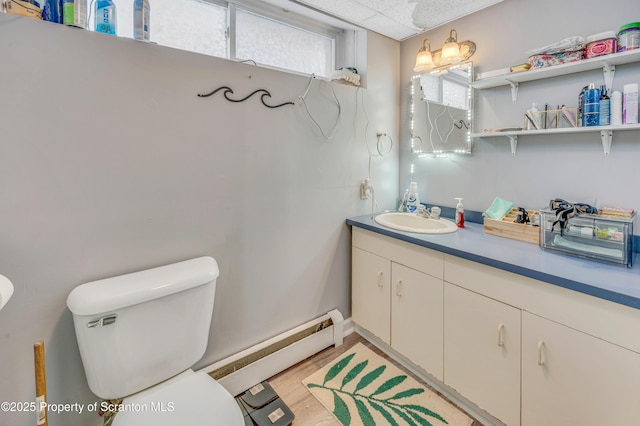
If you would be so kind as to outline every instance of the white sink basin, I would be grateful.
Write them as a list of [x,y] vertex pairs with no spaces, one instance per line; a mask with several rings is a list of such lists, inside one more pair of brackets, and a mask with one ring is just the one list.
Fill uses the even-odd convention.
[[407,213],[391,212],[378,215],[374,220],[379,224],[386,227],[402,231],[426,234],[439,234],[456,232],[458,229],[455,223],[446,219],[432,219],[419,216],[414,213]]

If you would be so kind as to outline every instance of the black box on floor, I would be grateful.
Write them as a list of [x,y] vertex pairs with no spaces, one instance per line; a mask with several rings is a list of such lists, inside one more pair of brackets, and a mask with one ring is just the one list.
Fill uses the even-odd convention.
[[250,416],[257,426],[290,426],[295,418],[293,413],[280,398],[277,398],[263,407],[250,412]]
[[263,381],[245,392],[240,397],[245,404],[248,406],[255,409],[261,408],[279,397],[271,386],[267,381]]

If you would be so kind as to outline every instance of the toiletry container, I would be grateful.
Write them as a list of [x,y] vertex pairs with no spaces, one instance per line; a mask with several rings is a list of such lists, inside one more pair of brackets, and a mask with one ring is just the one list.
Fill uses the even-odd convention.
[[606,86],[601,86],[601,91],[599,111],[599,125],[610,125],[610,99],[607,92]]
[[417,182],[411,182],[410,185],[409,192],[406,204],[407,212],[415,213],[417,209],[420,205],[420,202],[417,187]]
[[586,37],[585,42],[586,43],[585,50],[585,58],[588,59],[594,57],[616,53],[617,49],[617,35],[615,31],[604,32],[596,34]]
[[640,22],[634,22],[622,26],[619,28],[618,37],[618,47],[617,51],[621,52],[640,48]]
[[584,115],[583,113],[584,126],[599,126],[600,99],[601,95],[600,93],[600,89],[595,87],[595,83],[590,83],[584,95]]
[[133,26],[134,24],[133,38],[136,40],[146,41],[146,42],[150,41],[150,5],[149,0],[134,0]]
[[87,28],[87,0],[63,0],[62,11],[63,9],[63,24],[66,25],[73,26],[85,29]]
[[191,368],[204,354],[207,348],[214,304],[218,265],[213,258],[205,256],[151,269],[83,284],[72,290],[67,299],[67,305],[72,314],[79,349],[89,387],[93,393],[104,400],[123,399],[122,407],[146,407],[142,409],[120,410],[113,419],[112,426],[139,426],[143,425],[166,426],[199,426],[205,424],[245,426],[241,410],[231,394],[205,371],[195,371]]
[[113,0],[95,0],[95,31],[113,35],[117,35],[117,15],[116,6]]
[[579,94],[578,100],[577,123],[578,126],[584,126],[584,116],[585,98],[585,94],[588,89],[588,86],[584,86]]
[[43,9],[42,14],[42,20],[60,24],[64,23],[63,22],[63,4],[62,0],[45,0]]
[[462,202],[463,198],[455,198],[457,201],[456,210],[455,221],[456,225],[460,228],[464,228],[464,208]]
[[622,125],[622,93],[619,91],[615,91],[611,93],[610,106],[610,110],[611,114],[610,123],[612,125]]
[[532,103],[532,107],[527,111],[528,118],[527,121],[527,130],[536,130],[542,128],[541,117],[540,112],[537,103]]
[[398,212],[406,212],[407,210],[407,206],[406,204],[408,200],[409,194],[409,189],[406,189],[404,194],[402,198],[398,207]]
[[634,84],[630,84],[624,85],[623,90],[623,124],[638,124],[638,84],[636,83]]

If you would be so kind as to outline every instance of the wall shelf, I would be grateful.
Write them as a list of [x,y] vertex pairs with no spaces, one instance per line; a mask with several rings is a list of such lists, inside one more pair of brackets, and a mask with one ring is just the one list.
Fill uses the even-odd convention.
[[511,86],[513,103],[517,98],[517,91],[520,83],[567,75],[590,70],[602,69],[606,86],[609,91],[611,89],[615,72],[615,66],[637,62],[640,62],[640,49],[627,51],[554,66],[540,68],[522,72],[512,73],[477,80],[470,84],[474,88],[481,89],[485,89],[504,86]]
[[563,134],[590,133],[600,133],[604,154],[609,156],[613,133],[617,131],[627,131],[640,130],[640,124],[626,124],[622,125],[601,126],[585,127],[561,128],[554,129],[528,130],[497,132],[472,133],[470,137],[477,138],[493,138],[504,137],[510,140],[511,148],[512,155],[516,155],[518,136],[525,136],[546,135]]

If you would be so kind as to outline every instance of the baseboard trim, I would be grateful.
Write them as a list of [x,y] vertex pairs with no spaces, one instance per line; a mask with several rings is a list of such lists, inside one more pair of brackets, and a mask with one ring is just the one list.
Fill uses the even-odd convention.
[[[313,355],[330,346],[339,346],[343,344],[344,332],[344,320],[341,313],[337,310],[332,310],[323,316],[308,322],[215,363],[201,369],[215,379],[233,395],[238,395],[257,384],[285,370],[295,364]],[[353,322],[349,321],[349,327],[353,329]]]

